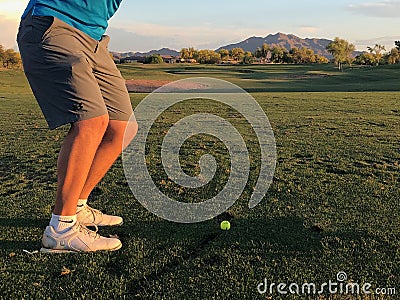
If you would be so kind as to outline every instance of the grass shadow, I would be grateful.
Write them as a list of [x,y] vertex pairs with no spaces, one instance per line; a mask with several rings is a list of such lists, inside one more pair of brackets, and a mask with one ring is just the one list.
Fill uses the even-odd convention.
[[0,249],[4,250],[15,251],[24,249],[28,251],[35,251],[40,249],[40,245],[41,245],[40,241],[16,241],[2,240],[0,243]]
[[41,228],[45,228],[48,223],[49,219],[38,219],[18,218],[0,218],[0,227],[12,227],[16,228],[17,227],[28,227]]

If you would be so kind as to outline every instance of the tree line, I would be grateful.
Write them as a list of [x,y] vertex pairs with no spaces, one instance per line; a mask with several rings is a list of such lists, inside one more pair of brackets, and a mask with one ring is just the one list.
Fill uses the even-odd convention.
[[[281,46],[264,44],[257,48],[255,52],[245,51],[241,48],[234,48],[230,50],[222,49],[218,51],[210,50],[198,50],[194,48],[183,48],[180,52],[180,57],[182,61],[189,62],[196,62],[202,64],[218,64],[231,63],[252,64],[256,62],[265,63],[310,64],[321,64],[329,62],[328,58],[317,54],[311,49],[307,48],[293,48],[289,50]],[[352,64],[376,66],[382,64],[396,64],[400,63],[400,41],[394,41],[395,47],[387,51],[384,46],[379,44],[366,48],[369,50],[354,57],[355,45],[343,39],[336,37],[325,49],[333,56],[333,60],[341,71],[344,64]],[[7,68],[20,68],[22,64],[20,54],[12,49],[6,49],[0,43],[0,67]],[[146,58],[146,63],[163,63],[162,57],[156,54]]]
[[17,68],[21,67],[22,64],[20,54],[12,49],[5,49],[5,47],[4,46],[0,44],[0,67],[7,68]]
[[[241,48],[234,48],[230,50],[225,49],[221,49],[217,51],[211,50],[198,50],[194,48],[183,48],[180,52],[181,59],[186,62],[196,62],[202,64],[235,63],[250,64],[257,62],[264,63],[310,64],[322,64],[330,62],[328,58],[315,53],[312,49],[306,48],[293,48],[289,50],[281,46],[273,45],[269,45],[265,43],[254,52],[245,51]],[[372,65],[389,64],[395,64],[400,63],[400,41],[395,41],[395,47],[387,52],[384,46],[377,44],[372,47],[368,47],[368,52],[364,52],[354,57],[354,53],[356,49],[355,45],[350,43],[346,40],[336,37],[332,42],[327,45],[326,50],[333,56],[333,60],[341,71],[344,64]]]
[[341,71],[343,67],[343,64],[347,64],[370,65],[370,66],[384,64],[395,64],[400,63],[400,41],[394,41],[395,47],[388,52],[387,53],[384,45],[376,44],[372,47],[367,47],[368,52],[364,52],[353,58],[353,54],[356,48],[354,44],[352,44],[345,40],[338,37],[336,37],[326,48],[328,52],[332,54],[335,62]]
[[234,48],[230,50],[225,49],[221,49],[217,51],[211,50],[198,50],[193,48],[183,48],[180,52],[180,56],[182,60],[188,62],[195,61],[201,64],[233,63],[250,64],[257,62],[264,63],[277,63],[300,64],[323,63],[328,63],[329,61],[326,57],[316,54],[312,49],[306,48],[293,48],[288,51],[287,49],[281,46],[264,44],[253,53],[249,51],[245,51],[241,48]]

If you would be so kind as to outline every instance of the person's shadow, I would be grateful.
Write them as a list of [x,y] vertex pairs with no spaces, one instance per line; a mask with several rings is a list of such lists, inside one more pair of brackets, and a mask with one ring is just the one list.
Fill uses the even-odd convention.
[[[7,231],[7,228],[17,228],[23,230],[26,228],[39,228],[44,229],[47,225],[49,221],[48,218],[39,219],[17,218],[0,218],[0,226],[1,230]],[[33,235],[29,240],[25,240],[21,241],[15,240],[0,239],[0,249],[7,250],[18,251],[16,250],[24,249],[30,251],[40,250],[41,240],[41,236],[37,238]],[[2,236],[6,235],[3,232]]]
[[[140,294],[143,289],[151,289],[151,284],[172,273],[178,271],[182,264],[187,265],[191,260],[196,261],[201,257],[200,261],[210,267],[220,268],[226,264],[226,258],[222,253],[241,252],[253,266],[262,270],[263,262],[278,260],[293,256],[299,257],[315,257],[322,256],[326,248],[339,249],[345,244],[356,243],[362,244],[363,240],[370,238],[368,234],[363,232],[325,232],[323,228],[316,225],[307,226],[302,218],[294,216],[269,219],[256,218],[252,219],[231,219],[232,228],[227,232],[219,229],[219,220],[217,219],[196,224],[178,224],[162,220],[158,220],[127,224],[114,230],[126,245],[107,266],[108,272],[112,275],[119,276],[128,272],[133,266],[126,262],[132,261],[132,250],[128,247],[131,239],[144,239],[148,243],[156,245],[151,251],[154,265],[158,265],[158,257],[164,259],[161,268],[147,269],[142,277],[131,281],[127,288],[128,294]],[[166,262],[165,254],[182,242],[186,241],[186,247],[179,254],[169,256]],[[218,248],[219,251],[208,251],[208,248]],[[354,260],[360,260],[355,251]],[[160,255],[155,255],[156,251]],[[333,270],[337,272],[342,270]]]

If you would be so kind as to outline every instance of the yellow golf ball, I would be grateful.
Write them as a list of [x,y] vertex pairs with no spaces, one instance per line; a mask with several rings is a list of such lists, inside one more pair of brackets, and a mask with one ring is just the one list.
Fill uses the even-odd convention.
[[222,221],[220,225],[221,230],[229,230],[231,225],[230,226],[230,222],[225,220],[226,221]]

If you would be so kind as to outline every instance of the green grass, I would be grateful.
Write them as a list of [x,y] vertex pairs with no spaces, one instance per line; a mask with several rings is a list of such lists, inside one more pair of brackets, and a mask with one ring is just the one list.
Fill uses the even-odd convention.
[[[195,174],[197,158],[204,153],[214,154],[222,168],[221,175],[202,191],[183,190],[168,180],[159,165],[159,144],[166,129],[189,112],[211,112],[230,120],[241,133],[249,147],[253,171],[243,194],[225,217],[231,218],[232,228],[226,232],[219,230],[219,218],[196,224],[176,224],[161,219],[146,211],[135,199],[125,182],[121,160],[117,162],[93,193],[92,205],[107,212],[123,215],[125,223],[122,227],[101,229],[100,234],[118,234],[125,247],[114,253],[99,253],[79,255],[62,255],[26,254],[23,250],[39,250],[41,236],[48,221],[55,194],[55,168],[57,153],[67,128],[49,132],[21,71],[0,71],[0,137],[1,171],[0,194],[3,204],[0,209],[0,299],[306,299],[298,296],[281,297],[276,293],[270,298],[257,294],[257,285],[266,278],[271,282],[298,283],[313,282],[319,284],[335,279],[338,272],[346,271],[349,282],[370,283],[375,287],[395,287],[400,294],[400,179],[400,108],[398,87],[399,67],[387,67],[347,70],[340,74],[330,66],[254,66],[250,67],[160,66],[122,65],[121,70],[126,78],[142,78],[172,80],[193,76],[210,76],[229,80],[250,91],[268,115],[276,136],[278,160],[273,184],[262,203],[253,210],[246,208],[256,178],[258,150],[250,127],[241,117],[225,107],[210,101],[178,104],[168,111],[156,123],[149,139],[149,169],[156,184],[167,194],[183,200],[207,197],[224,187],[229,161],[224,145],[208,137],[196,137],[188,140],[183,147],[181,160],[189,173]],[[135,107],[146,95],[131,93],[132,102]],[[394,297],[375,295],[363,299],[398,299]],[[332,74],[327,77],[303,77],[315,73]],[[357,299],[348,297],[333,296],[329,299]],[[70,270],[69,274],[61,275],[63,266]]]
[[189,65],[176,65],[150,66],[138,64],[123,64],[119,68],[126,79],[149,79],[176,80],[189,77],[214,77],[227,80],[240,86],[249,92],[322,92],[331,91],[336,92],[373,91],[400,91],[399,75],[400,73],[400,65],[378,67],[356,67],[348,68],[343,72],[339,72],[332,64],[322,65],[266,65],[239,66]]

